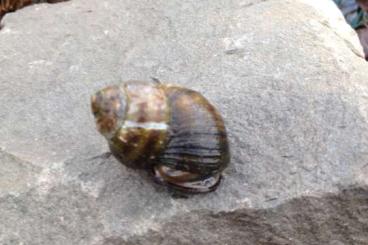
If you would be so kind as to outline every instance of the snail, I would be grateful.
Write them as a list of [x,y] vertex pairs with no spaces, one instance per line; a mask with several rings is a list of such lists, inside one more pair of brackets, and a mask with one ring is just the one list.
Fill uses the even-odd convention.
[[180,193],[203,193],[214,191],[218,186],[221,180],[221,173],[228,166],[230,156],[226,131],[223,119],[213,105],[197,91],[175,85],[164,84],[154,78],[154,81],[136,81],[132,80],[116,85],[109,86],[95,93],[91,98],[91,107],[95,118],[97,129],[106,139],[112,154],[123,164],[131,168],[148,170],[156,181]]

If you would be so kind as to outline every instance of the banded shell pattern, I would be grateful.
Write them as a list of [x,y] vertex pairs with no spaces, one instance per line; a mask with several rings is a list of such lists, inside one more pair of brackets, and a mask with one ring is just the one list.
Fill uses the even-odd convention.
[[110,86],[101,90],[92,96],[92,110],[95,116],[97,128],[108,141],[111,151],[118,160],[128,167],[148,170],[157,181],[177,191],[188,193],[201,193],[215,190],[220,182],[221,178],[221,173],[229,163],[229,149],[226,131],[223,120],[215,108],[199,93],[193,90],[178,86],[165,84],[158,82],[130,81],[118,85]]

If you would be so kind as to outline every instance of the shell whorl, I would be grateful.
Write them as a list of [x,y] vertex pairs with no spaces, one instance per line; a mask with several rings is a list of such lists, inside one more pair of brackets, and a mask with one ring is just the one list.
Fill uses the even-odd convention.
[[171,108],[170,123],[170,138],[163,152],[159,157],[160,164],[175,169],[203,175],[221,172],[227,165],[229,161],[229,152],[225,127],[222,118],[215,108],[198,92],[185,88],[173,86],[168,86],[165,91]]
[[154,83],[138,81],[128,81],[122,85],[126,94],[127,106],[123,124],[116,134],[109,140],[110,148],[115,156],[127,165],[134,168],[144,168],[149,167],[150,163],[154,161],[160,151],[165,147],[169,128],[168,124],[170,112],[166,96],[162,87]]

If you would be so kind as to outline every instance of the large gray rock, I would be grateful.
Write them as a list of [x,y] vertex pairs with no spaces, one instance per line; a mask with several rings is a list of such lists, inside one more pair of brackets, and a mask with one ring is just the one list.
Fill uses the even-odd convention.
[[[0,34],[0,218],[0,244],[322,244],[368,244],[368,72],[358,40],[331,1],[258,1],[254,0],[154,1],[73,0],[55,5],[35,5],[5,16]],[[106,143],[96,130],[89,106],[90,93],[106,85],[129,79],[147,79],[151,76],[198,90],[211,100],[223,114],[228,129],[232,155],[231,164],[224,174],[224,181],[216,192],[183,199],[173,199],[164,188],[154,185],[145,173],[128,169],[109,155]]]

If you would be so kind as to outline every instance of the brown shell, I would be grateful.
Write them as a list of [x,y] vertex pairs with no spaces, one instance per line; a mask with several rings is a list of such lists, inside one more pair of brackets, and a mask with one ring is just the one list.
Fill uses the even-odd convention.
[[158,83],[137,81],[128,81],[119,86],[124,91],[126,99],[126,108],[122,125],[110,139],[108,139],[111,151],[121,162],[129,167],[147,169],[154,174],[156,180],[177,190],[192,193],[208,192],[217,188],[221,178],[221,173],[229,163],[229,149],[226,131],[223,120],[217,111],[200,93],[186,88]]
[[[126,113],[124,117],[125,124],[114,136],[109,143],[110,148],[113,154],[126,165],[133,168],[151,168],[152,162],[165,147],[168,136],[168,130],[167,132],[170,111],[164,90],[159,86],[153,83],[138,81],[129,81],[121,85],[126,94],[127,104]],[[162,129],[150,127],[150,123],[152,125],[162,124]]]

